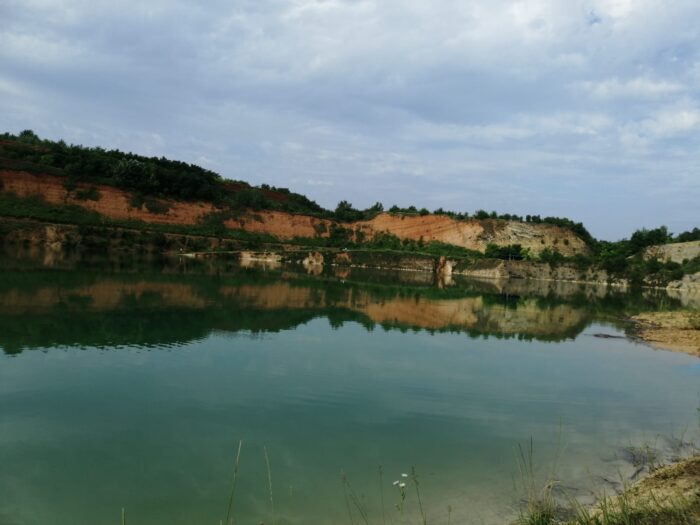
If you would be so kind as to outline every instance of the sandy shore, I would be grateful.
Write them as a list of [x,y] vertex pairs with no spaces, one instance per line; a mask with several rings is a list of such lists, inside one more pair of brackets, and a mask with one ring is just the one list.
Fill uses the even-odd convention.
[[668,312],[652,312],[636,315],[631,318],[635,325],[632,336],[656,348],[678,352],[681,352],[700,357],[700,311],[686,310]]

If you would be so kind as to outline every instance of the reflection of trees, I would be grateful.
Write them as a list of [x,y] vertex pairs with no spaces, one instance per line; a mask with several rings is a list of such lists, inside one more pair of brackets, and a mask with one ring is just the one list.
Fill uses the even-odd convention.
[[369,283],[313,278],[301,275],[271,276],[263,272],[247,271],[215,277],[205,275],[139,274],[102,274],[98,272],[6,272],[0,274],[0,346],[8,353],[18,353],[24,348],[50,347],[59,345],[112,347],[122,345],[177,345],[205,337],[213,330],[265,332],[291,329],[316,317],[325,317],[334,328],[349,321],[358,322],[370,330],[377,325],[388,329],[462,332],[470,336],[490,336],[559,340],[574,337],[595,317],[655,304],[653,299],[634,299],[628,294],[600,295],[598,291],[580,290],[559,296],[550,290],[536,290],[541,295],[527,296],[520,282],[517,295],[512,288],[499,288],[497,283],[461,283],[445,288],[384,283],[379,278]]

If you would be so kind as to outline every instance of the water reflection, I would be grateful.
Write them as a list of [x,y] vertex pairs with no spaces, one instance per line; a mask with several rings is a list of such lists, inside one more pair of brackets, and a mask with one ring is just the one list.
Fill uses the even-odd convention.
[[97,346],[141,345],[149,346],[182,344],[205,337],[213,331],[274,332],[293,328],[318,317],[327,318],[334,328],[348,321],[358,322],[368,330],[425,330],[431,332],[459,332],[471,337],[484,336],[559,341],[575,337],[591,322],[602,320],[617,322],[623,314],[649,309],[678,307],[679,301],[658,293],[635,295],[600,286],[532,281],[482,281],[454,278],[449,287],[434,281],[432,274],[417,272],[386,272],[341,268],[318,276],[288,268],[274,271],[224,262],[171,261],[167,264],[115,260],[70,262],[66,268],[50,270],[7,263],[0,277],[0,345],[6,353],[17,353],[26,348],[46,348],[58,345]]

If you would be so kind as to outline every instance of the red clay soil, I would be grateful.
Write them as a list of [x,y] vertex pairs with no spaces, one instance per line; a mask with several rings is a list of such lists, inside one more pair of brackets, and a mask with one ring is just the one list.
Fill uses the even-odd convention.
[[198,202],[194,203],[158,199],[170,208],[166,213],[152,213],[145,209],[135,208],[130,204],[133,195],[111,186],[101,185],[78,184],[77,189],[95,188],[99,194],[99,200],[82,200],[75,198],[75,192],[69,192],[64,186],[65,178],[47,175],[39,176],[24,172],[0,170],[0,179],[3,183],[3,191],[13,193],[19,197],[38,197],[51,204],[58,205],[76,205],[98,213],[111,219],[122,220],[138,220],[149,223],[191,225],[197,224],[204,215],[215,211],[215,207],[209,203]]
[[243,229],[250,232],[271,234],[281,239],[290,239],[296,236],[303,237],[312,237],[320,236],[327,237],[330,229],[331,221],[310,216],[302,215],[297,215],[276,211],[263,211],[259,212],[252,212],[239,220],[229,220],[224,223],[230,229]]

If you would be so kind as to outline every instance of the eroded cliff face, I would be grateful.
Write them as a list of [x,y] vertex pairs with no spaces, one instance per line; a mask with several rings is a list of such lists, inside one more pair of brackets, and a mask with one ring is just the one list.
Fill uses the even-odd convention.
[[400,238],[426,242],[437,241],[483,252],[490,243],[501,245],[519,244],[524,248],[530,249],[533,254],[538,254],[546,247],[555,248],[564,255],[569,256],[589,253],[585,243],[570,231],[557,226],[546,224],[536,224],[497,220],[481,220],[459,221],[446,216],[438,215],[413,216],[382,213],[370,221],[359,222],[355,226],[367,236],[371,237],[379,232],[388,232]]
[[646,260],[654,259],[658,259],[665,262],[672,261],[672,262],[681,263],[685,260],[690,260],[696,257],[700,256],[700,240],[680,243],[673,243],[662,245],[651,246],[645,249],[643,256]]
[[583,282],[612,284],[626,287],[629,283],[625,280],[615,279],[605,271],[595,267],[580,269],[569,263],[553,266],[546,263],[534,261],[510,261],[494,259],[474,260],[465,266],[457,265],[457,269],[454,273],[470,277],[482,279],[501,280],[513,279],[517,280],[538,281]]
[[[427,242],[438,241],[473,250],[484,252],[488,244],[506,245],[519,244],[536,255],[548,246],[568,256],[589,252],[585,243],[570,231],[554,225],[492,220],[458,221],[446,216],[433,215],[419,216],[382,213],[368,221],[337,224],[351,232],[351,237],[370,239],[381,233],[388,233],[402,239]],[[132,194],[107,185],[78,184],[72,190],[66,187],[64,178],[46,175],[39,176],[17,171],[0,170],[0,191],[24,198],[36,197],[56,206],[67,205],[78,206],[114,220],[136,220],[146,223],[172,225],[194,225],[202,223],[208,215],[220,211],[213,204],[204,202],[186,202],[163,199],[156,200],[162,210],[154,212],[141,205],[136,205]],[[325,219],[270,210],[245,213],[236,218],[225,220],[224,225],[230,229],[271,235],[281,240],[289,240],[295,237],[328,237],[335,223]],[[79,191],[93,191],[94,199],[79,198]]]
[[[0,170],[1,190],[6,193],[12,193],[21,198],[39,198],[53,205],[71,205],[78,206],[111,219],[120,220],[136,220],[154,224],[193,225],[201,221],[204,216],[217,210],[212,204],[200,202],[184,202],[162,199],[157,200],[168,210],[162,213],[153,213],[142,207],[133,206],[133,195],[111,186],[86,184],[77,184],[75,190],[68,190],[65,186],[65,178],[46,175],[39,176],[24,172]],[[76,191],[95,189],[97,200],[78,199]]]

